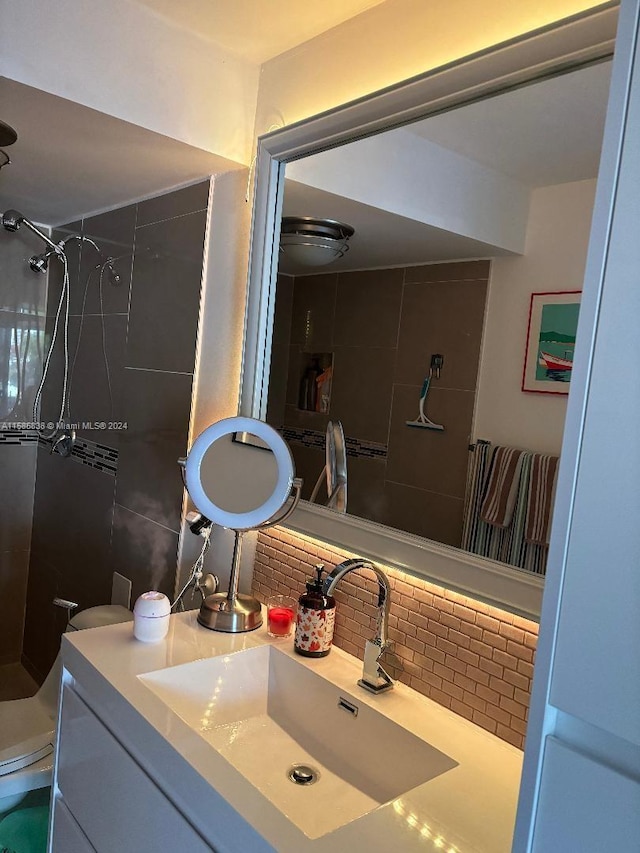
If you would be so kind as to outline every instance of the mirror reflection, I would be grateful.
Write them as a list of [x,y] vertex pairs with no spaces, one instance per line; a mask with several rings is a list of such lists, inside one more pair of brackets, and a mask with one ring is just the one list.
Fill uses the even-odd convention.
[[228,433],[217,438],[206,451],[202,459],[200,473],[203,488],[212,502],[226,512],[233,513],[245,513],[253,511],[264,504],[272,495],[278,480],[278,467],[274,454],[270,449],[257,446],[258,437],[249,433],[249,441],[237,442],[235,433]]
[[[340,421],[328,421],[325,438],[325,465],[318,478],[310,497],[310,501],[324,500],[324,505],[341,513],[347,513],[348,483],[347,459],[343,427]],[[326,495],[322,496],[322,488],[324,484]]]
[[[544,574],[557,458],[560,452],[568,388],[567,371],[544,363],[543,351],[571,362],[576,329],[548,321],[531,317],[532,295],[581,291],[609,84],[610,63],[602,63],[286,164],[283,216],[333,221],[354,230],[328,263],[316,244],[305,259],[302,242],[281,248],[272,339],[267,418],[288,440],[308,499],[324,464],[326,423],[341,420],[349,469],[349,514]],[[527,339],[538,336],[532,365],[533,387],[523,375]]]

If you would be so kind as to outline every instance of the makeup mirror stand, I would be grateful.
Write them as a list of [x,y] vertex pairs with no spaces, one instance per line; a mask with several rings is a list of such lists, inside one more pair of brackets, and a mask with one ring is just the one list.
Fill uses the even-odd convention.
[[186,458],[179,461],[183,468],[186,487],[193,502],[207,524],[213,524],[235,532],[235,538],[228,592],[213,593],[204,599],[198,617],[199,624],[208,629],[229,633],[239,633],[254,630],[262,624],[261,604],[256,598],[238,592],[243,536],[249,530],[260,530],[283,523],[294,511],[300,499],[303,481],[295,476],[293,459],[289,447],[277,431],[264,422],[238,415],[213,423],[198,436]]
[[277,516],[254,527],[234,530],[235,538],[228,592],[215,593],[204,599],[197,618],[200,625],[209,629],[230,633],[240,633],[257,629],[262,623],[261,605],[259,601],[251,596],[238,593],[243,536],[249,530],[262,530],[283,523],[294,511],[299,501],[303,482],[301,478],[295,478],[292,485],[293,493],[290,505]]

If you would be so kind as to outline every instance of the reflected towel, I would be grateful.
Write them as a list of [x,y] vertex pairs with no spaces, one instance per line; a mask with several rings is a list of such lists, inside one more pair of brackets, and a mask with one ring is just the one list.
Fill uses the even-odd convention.
[[525,452],[514,448],[497,446],[492,457],[491,467],[485,492],[480,511],[482,521],[498,527],[508,527],[511,522],[516,501],[522,465]]
[[555,491],[559,458],[555,456],[535,453],[532,458],[527,504],[524,540],[529,543],[548,547],[550,531],[550,523]]

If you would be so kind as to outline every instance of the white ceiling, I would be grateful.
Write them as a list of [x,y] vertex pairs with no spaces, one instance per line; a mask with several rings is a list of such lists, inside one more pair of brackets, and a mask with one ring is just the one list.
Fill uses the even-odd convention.
[[33,221],[49,225],[56,225],[157,193],[239,165],[215,155],[61,98],[4,78],[0,78],[0,99],[2,119],[18,130],[18,142],[6,150],[13,163],[0,171],[0,211],[10,208],[17,209]]
[[485,243],[452,233],[406,217],[289,180],[285,188],[283,215],[303,215],[300,211],[312,211],[312,217],[335,219],[349,224],[356,230],[345,257],[322,269],[314,269],[293,263],[282,258],[280,271],[292,275],[300,275],[368,268],[382,268],[411,265],[449,259],[475,258],[510,254]]
[[407,128],[413,133],[505,174],[531,187],[546,186],[591,178],[597,174],[610,80],[611,62],[606,62],[518,89],[417,123]]
[[368,9],[380,4],[384,0],[324,0],[314,3],[306,3],[297,0],[214,0],[135,0],[140,5],[145,6],[177,26],[195,33],[242,58],[260,64],[336,26]]
[[[588,179],[597,177],[610,77],[610,63],[604,63],[529,86],[416,123],[406,130],[507,175],[532,188]],[[289,181],[285,185],[284,215],[332,218],[352,225],[356,232],[345,257],[322,269],[327,272],[430,262],[440,260],[486,257],[505,253],[485,244],[355,202],[350,199]],[[300,275],[318,271],[282,260],[281,272]]]

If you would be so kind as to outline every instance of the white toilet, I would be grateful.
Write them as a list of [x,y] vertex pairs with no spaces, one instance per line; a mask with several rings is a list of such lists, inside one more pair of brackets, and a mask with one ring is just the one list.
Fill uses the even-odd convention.
[[[50,785],[53,765],[53,750],[58,703],[59,684],[61,675],[61,658],[59,654],[48,676],[36,694],[29,698],[0,702],[0,815],[10,810],[30,791]],[[79,613],[70,620],[67,631],[71,631],[120,623],[133,620],[133,614],[121,605],[105,605],[89,608]]]

